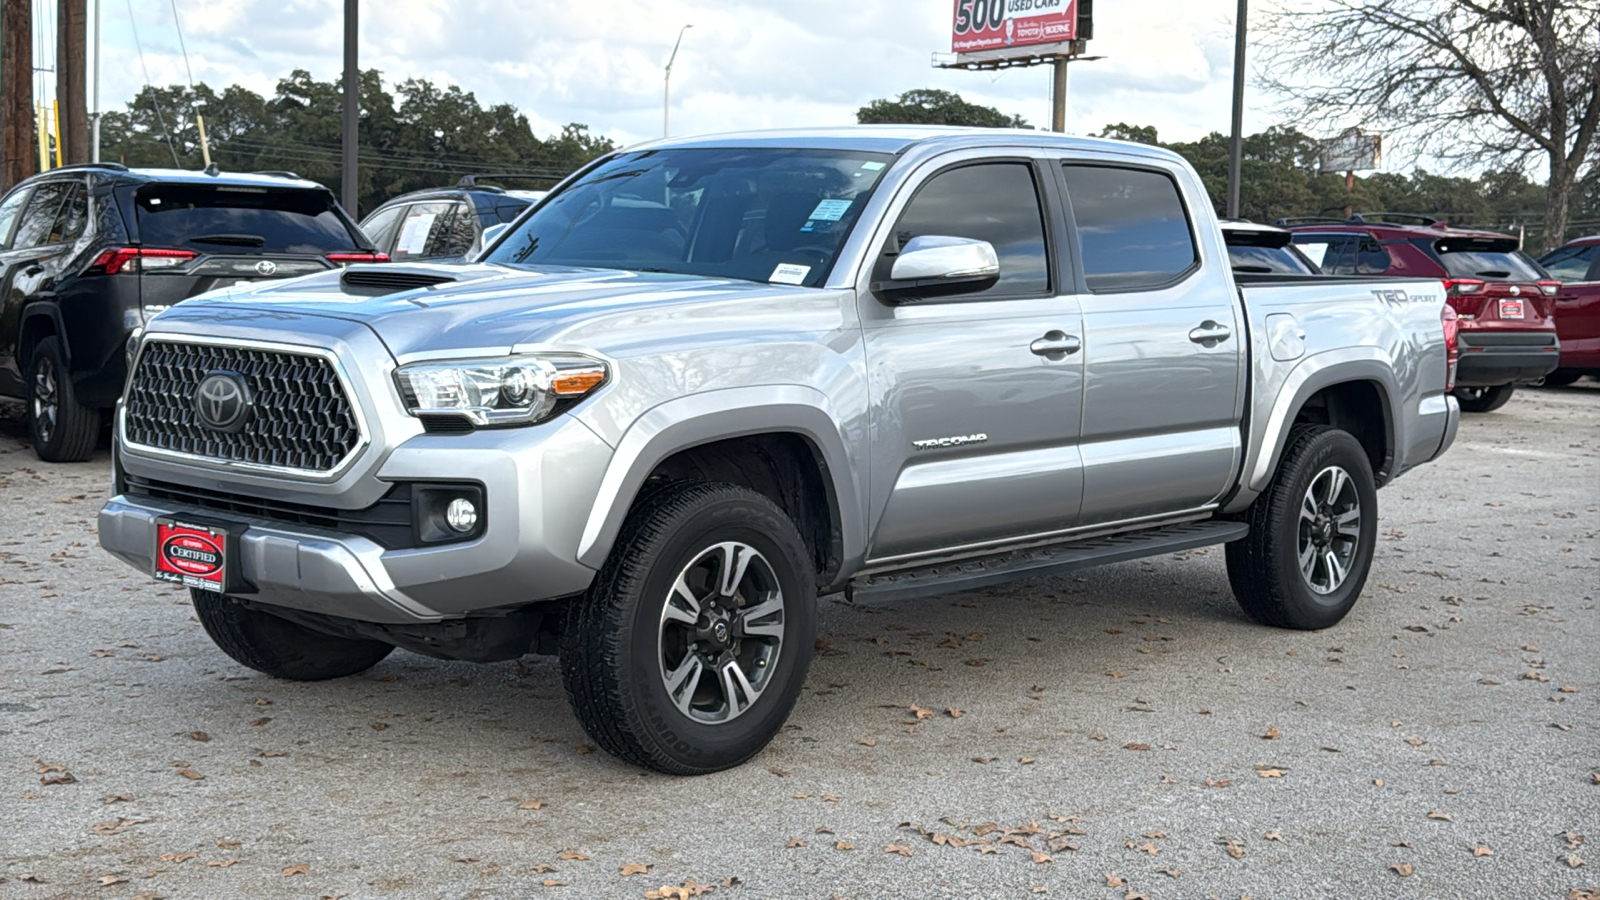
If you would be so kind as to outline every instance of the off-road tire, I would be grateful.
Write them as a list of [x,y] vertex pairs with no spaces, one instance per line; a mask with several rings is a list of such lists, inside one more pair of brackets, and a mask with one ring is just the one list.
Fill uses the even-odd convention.
[[1463,412],[1486,413],[1499,409],[1510,400],[1515,390],[1514,383],[1489,387],[1458,388],[1453,392]]
[[[88,460],[96,448],[100,431],[100,410],[80,404],[77,400],[58,337],[51,336],[39,341],[30,355],[27,376],[27,414],[30,436],[35,453],[42,460],[50,462],[74,462]],[[42,404],[48,404],[51,411],[46,417],[37,414]]]
[[393,651],[394,646],[382,641],[345,638],[321,633],[261,610],[250,608],[223,595],[191,588],[191,600],[204,629],[223,652],[244,666],[275,677],[295,681],[321,681],[353,675],[370,669]]
[[[710,773],[739,765],[761,751],[781,728],[798,697],[814,650],[816,623],[815,575],[807,548],[791,519],[769,498],[748,489],[722,482],[669,487],[642,499],[629,516],[608,559],[585,595],[566,604],[559,662],[568,699],[583,728],[598,745],[624,761],[669,774],[690,775]],[[782,592],[783,638],[765,688],[739,717],[715,724],[697,722],[675,705],[662,679],[661,621],[669,594],[687,565],[711,546],[735,540],[755,548],[764,557]]]
[[[1375,483],[1367,454],[1357,440],[1346,432],[1321,425],[1300,425],[1293,429],[1273,480],[1245,513],[1251,531],[1246,538],[1227,544],[1225,556],[1230,583],[1238,603],[1251,618],[1265,625],[1304,630],[1327,628],[1339,622],[1354,605],[1368,576],[1376,538],[1377,505]],[[1359,503],[1359,538],[1344,579],[1329,594],[1314,591],[1300,563],[1301,508],[1313,481],[1330,467],[1338,467],[1348,475]]]

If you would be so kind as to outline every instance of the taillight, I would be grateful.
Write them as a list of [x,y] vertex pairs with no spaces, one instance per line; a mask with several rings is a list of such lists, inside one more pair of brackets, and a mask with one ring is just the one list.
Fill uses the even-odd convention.
[[387,254],[379,252],[336,252],[326,254],[326,258],[331,262],[341,265],[346,265],[354,263],[382,263],[391,261]]
[[1542,280],[1537,283],[1544,297],[1555,297],[1558,293],[1561,287],[1562,282],[1553,280]]
[[1480,279],[1454,278],[1447,278],[1442,280],[1446,291],[1446,302],[1465,318],[1474,318],[1482,306],[1482,297],[1486,289],[1486,282]]
[[1441,319],[1446,351],[1447,367],[1445,391],[1449,392],[1453,390],[1456,378],[1459,358],[1459,317],[1455,308],[1446,303],[1441,309]]
[[124,272],[136,274],[144,270],[167,268],[178,266],[197,257],[195,252],[185,250],[123,247],[104,250],[90,265],[88,272],[109,275],[114,275]]

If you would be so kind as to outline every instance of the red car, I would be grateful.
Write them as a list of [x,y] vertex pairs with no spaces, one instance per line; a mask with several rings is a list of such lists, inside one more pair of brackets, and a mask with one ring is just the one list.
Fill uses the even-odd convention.
[[1345,219],[1280,219],[1293,233],[1293,243],[1328,275],[1439,278],[1445,285],[1448,302],[1459,315],[1459,363],[1454,392],[1464,412],[1488,412],[1506,404],[1517,385],[1545,378],[1558,366],[1561,346],[1553,315],[1560,285],[1519,249],[1519,239],[1498,233],[1452,228],[1432,217],[1394,213],[1364,213]]
[[1540,258],[1539,262],[1551,275],[1562,282],[1555,304],[1555,319],[1561,343],[1559,368],[1545,379],[1545,384],[1557,386],[1571,384],[1584,375],[1600,377],[1600,234],[1572,241]]

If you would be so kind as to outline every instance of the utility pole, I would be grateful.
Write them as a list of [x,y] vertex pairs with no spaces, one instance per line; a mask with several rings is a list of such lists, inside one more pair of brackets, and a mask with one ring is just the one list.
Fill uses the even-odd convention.
[[89,158],[88,123],[86,107],[87,93],[85,80],[86,64],[87,13],[86,0],[58,0],[56,93],[60,119],[58,142],[62,145],[62,161],[67,164],[88,162]]
[[1064,133],[1066,125],[1066,106],[1068,82],[1068,68],[1069,60],[1065,57],[1057,57],[1053,63],[1053,84],[1052,97],[1053,105],[1051,131],[1058,133]]
[[358,177],[359,71],[357,67],[358,33],[358,0],[345,0],[342,145],[341,203],[352,217],[357,217]]
[[670,74],[685,31],[694,25],[686,23],[681,29],[665,68],[663,99],[663,137],[667,137],[669,133],[670,111]]
[[90,150],[90,161],[100,163],[100,136],[102,115],[100,109],[99,92],[102,44],[101,39],[101,0],[93,0],[94,4],[93,9],[95,45],[92,85],[92,92]]
[[1242,123],[1245,77],[1245,63],[1247,28],[1247,0],[1238,0],[1236,16],[1231,135],[1230,140],[1226,211],[1227,218],[1238,218],[1240,211],[1240,191],[1242,160]]
[[16,183],[34,173],[34,124],[36,117],[32,95],[33,73],[33,24],[31,0],[0,0],[0,191],[6,190]]

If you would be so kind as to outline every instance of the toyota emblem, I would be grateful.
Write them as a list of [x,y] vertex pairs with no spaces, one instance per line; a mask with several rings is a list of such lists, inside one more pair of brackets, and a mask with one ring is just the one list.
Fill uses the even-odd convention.
[[262,260],[257,262],[254,266],[255,271],[262,276],[269,276],[273,275],[277,272],[278,266],[274,261],[268,260]]
[[1508,291],[1514,296],[1520,295],[1521,291],[1520,287],[1516,285],[1511,285]]
[[208,374],[198,385],[193,396],[193,405],[199,423],[212,430],[230,433],[236,433],[241,430],[247,421],[251,403],[250,393],[242,377],[235,373],[224,371],[215,371]]

